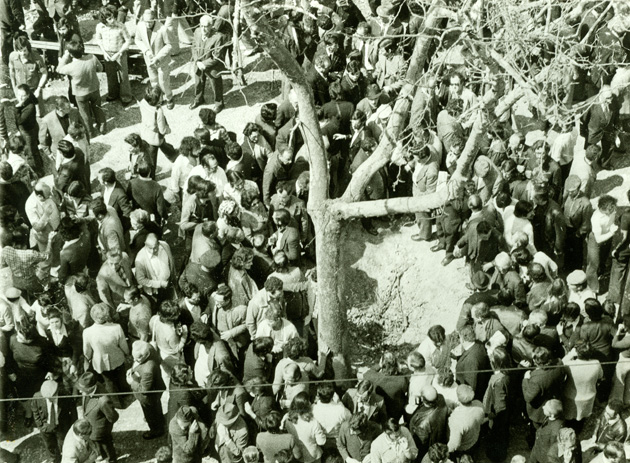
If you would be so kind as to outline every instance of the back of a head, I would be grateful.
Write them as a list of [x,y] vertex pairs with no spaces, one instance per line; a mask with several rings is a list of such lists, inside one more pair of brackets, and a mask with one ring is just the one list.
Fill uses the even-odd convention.
[[449,452],[447,444],[441,443],[435,443],[429,447],[428,454],[429,460],[430,458],[431,463],[441,463],[448,459]]

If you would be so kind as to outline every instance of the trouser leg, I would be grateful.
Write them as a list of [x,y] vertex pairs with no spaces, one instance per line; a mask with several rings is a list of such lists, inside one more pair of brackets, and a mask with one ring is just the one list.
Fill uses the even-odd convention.
[[[171,101],[173,99],[173,95],[171,86],[170,81],[170,67],[166,66],[160,67],[157,71],[157,75],[159,86],[163,90],[165,97],[167,101]],[[169,57],[165,59],[170,59]]]
[[201,71],[197,69],[195,73],[195,102],[204,102],[204,95],[206,80],[207,77],[205,72]]
[[119,88],[120,98],[123,103],[129,103],[132,99],[131,89],[128,72],[128,56],[126,52],[121,54],[117,61],[117,70],[119,82]]

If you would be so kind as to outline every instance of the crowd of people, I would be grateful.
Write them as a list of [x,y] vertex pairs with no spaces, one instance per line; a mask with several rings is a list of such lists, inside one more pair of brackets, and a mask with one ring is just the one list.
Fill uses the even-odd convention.
[[[37,428],[51,463],[114,462],[122,449],[113,430],[121,412],[137,399],[148,428],[141,437],[158,443],[157,462],[198,463],[207,455],[223,463],[427,463],[506,461],[514,429],[523,429],[532,453],[513,457],[512,463],[625,463],[626,409],[630,402],[630,216],[610,194],[592,198],[597,173],[614,167],[630,117],[630,91],[620,84],[630,58],[630,7],[622,2],[581,2],[565,17],[551,5],[549,15],[589,43],[566,76],[562,104],[588,107],[560,121],[550,121],[532,105],[529,125],[520,124],[514,114],[488,121],[484,94],[498,85],[476,80],[466,65],[426,73],[418,84],[408,125],[396,146],[390,163],[373,175],[363,193],[364,200],[432,195],[454,174],[471,132],[483,118],[487,127],[478,141],[470,175],[441,207],[419,213],[404,225],[418,228],[413,241],[434,241],[429,251],[443,253],[442,266],[464,257],[472,293],[464,302],[456,327],[431,326],[421,344],[402,358],[387,350],[376,365],[352,380],[336,375],[330,350],[317,342],[318,318],[315,231],[308,213],[309,161],[296,93],[285,80],[280,103],[269,102],[239,135],[215,120],[224,107],[223,80],[232,51],[233,4],[220,1],[202,8],[198,3],[138,2],[128,8],[111,0],[100,7],[94,39],[102,54],[86,54],[76,13],[81,4],[64,0],[33,5],[38,23],[26,25],[21,0],[0,0],[1,72],[0,265],[10,270],[11,282],[0,294],[0,432],[23,417],[26,429]],[[384,137],[428,3],[398,0],[371,1],[372,16],[366,18],[351,1],[305,2],[308,12],[278,3],[265,14],[311,85],[329,166],[330,197],[339,197]],[[107,166],[91,172],[90,141],[108,131],[101,100],[100,71],[107,75],[107,101],[138,108],[143,122],[127,138],[129,164],[120,173]],[[195,88],[189,133],[172,134],[167,118],[177,103],[171,87],[172,56],[180,52],[182,17],[197,27],[189,36]],[[130,87],[128,55],[132,44],[141,52],[149,82],[137,103]],[[45,37],[50,24],[59,52],[37,53],[30,40]],[[171,166],[166,188],[156,181],[158,150]],[[49,94],[48,80],[67,75],[67,94]],[[537,67],[544,67],[558,50],[547,48],[531,56]],[[445,4],[441,11],[443,25],[461,20],[461,13]],[[245,55],[261,52],[254,35],[244,30]],[[586,439],[582,427],[594,413],[595,431]],[[366,233],[379,234],[374,222],[362,220]],[[206,80],[211,84],[214,104],[206,106]]]

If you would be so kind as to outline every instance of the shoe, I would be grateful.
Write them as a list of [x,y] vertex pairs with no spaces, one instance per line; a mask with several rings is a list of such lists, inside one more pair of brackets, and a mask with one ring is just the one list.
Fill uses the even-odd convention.
[[414,241],[420,242],[422,241],[426,241],[430,240],[428,239],[423,236],[419,234],[415,234],[411,236],[411,239]]
[[224,107],[224,103],[222,102],[215,102],[211,107],[216,114],[217,114],[222,111],[222,110]]
[[441,260],[441,265],[443,266],[447,266],[455,259],[453,255],[446,255],[442,261]]
[[107,103],[108,102],[112,102],[117,100],[117,98],[108,96],[106,98]]
[[406,222],[401,226],[406,227],[411,227],[417,224],[416,223],[415,221],[409,221],[407,222]]
[[204,102],[203,100],[196,100],[192,103],[190,104],[189,109],[195,109],[205,103]]
[[437,244],[433,246],[429,249],[433,252],[437,252],[441,250],[443,250],[446,248],[441,244]]
[[134,101],[133,99],[131,100],[125,101],[121,101],[121,103],[123,107],[127,107],[131,105],[131,103],[132,105]]
[[147,431],[142,434],[143,439],[148,440],[158,438],[164,435],[164,431]]
[[107,128],[106,123],[103,123],[99,125],[99,131],[101,135],[102,135],[106,134],[107,130]]
[[175,104],[173,99],[172,99],[168,101],[167,102],[166,106],[168,110],[170,110],[174,109]]

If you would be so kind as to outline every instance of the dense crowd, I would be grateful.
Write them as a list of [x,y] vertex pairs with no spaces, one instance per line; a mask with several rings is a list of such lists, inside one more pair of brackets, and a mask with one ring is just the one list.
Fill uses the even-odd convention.
[[[338,376],[330,350],[318,342],[317,282],[314,226],[308,214],[309,161],[296,93],[285,80],[280,103],[267,102],[240,135],[217,123],[216,116],[224,107],[223,82],[233,50],[233,4],[226,2],[103,2],[93,40],[101,57],[86,53],[76,12],[85,5],[70,0],[34,1],[34,24],[26,24],[21,0],[0,0],[1,95],[0,266],[10,269],[11,281],[0,298],[0,432],[20,416],[28,429],[37,428],[51,463],[115,462],[122,449],[112,431],[121,411],[137,400],[149,429],[141,437],[160,440],[157,462],[198,463],[207,455],[223,463],[430,463],[505,461],[515,429],[523,430],[532,452],[512,457],[513,463],[625,463],[627,431],[626,410],[630,402],[630,212],[618,208],[616,197],[605,194],[591,200],[597,172],[613,168],[630,125],[630,93],[625,86],[630,49],[630,7],[623,2],[580,1],[566,17],[550,4],[549,16],[589,44],[564,75],[563,103],[568,109],[585,103],[587,109],[552,122],[530,104],[531,119],[524,125],[514,111],[488,120],[484,94],[498,85],[477,78],[467,65],[430,68],[417,85],[409,126],[398,140],[390,163],[373,175],[362,196],[367,200],[435,194],[455,172],[469,136],[480,119],[486,121],[475,150],[470,177],[438,208],[419,213],[405,225],[417,228],[413,241],[435,241],[430,251],[444,253],[442,265],[465,258],[472,294],[464,301],[456,327],[431,326],[421,344],[404,358],[385,350],[378,364],[352,379]],[[301,66],[312,89],[328,161],[331,197],[339,197],[386,133],[428,3],[399,0],[370,1],[373,16],[366,18],[351,1],[303,2],[307,12],[287,3],[270,4],[266,19]],[[121,173],[107,166],[91,173],[90,142],[108,131],[101,100],[100,71],[107,75],[107,101],[138,108],[142,119],[137,131],[127,136],[129,164]],[[176,102],[170,83],[173,55],[186,52],[189,40],[195,87],[191,110],[201,107],[189,133],[171,134],[168,117]],[[128,81],[132,49],[139,49],[149,83],[141,100],[136,101]],[[444,2],[439,13],[443,25],[462,21],[455,2]],[[172,164],[165,189],[156,179],[158,150]],[[544,67],[558,50],[550,47],[531,54],[532,70]],[[260,53],[255,37],[243,26],[244,55]],[[67,95],[49,93],[48,80],[68,78]],[[59,46],[40,55],[30,42],[45,39]],[[582,426],[596,412],[594,432],[584,437]],[[499,33],[500,25],[488,24],[483,32],[488,38]],[[374,221],[362,220],[366,233],[379,234]],[[206,107],[206,80],[215,103]],[[0,459],[15,458],[0,449]],[[160,400],[168,395],[165,414]],[[166,137],[180,141],[176,149]]]

